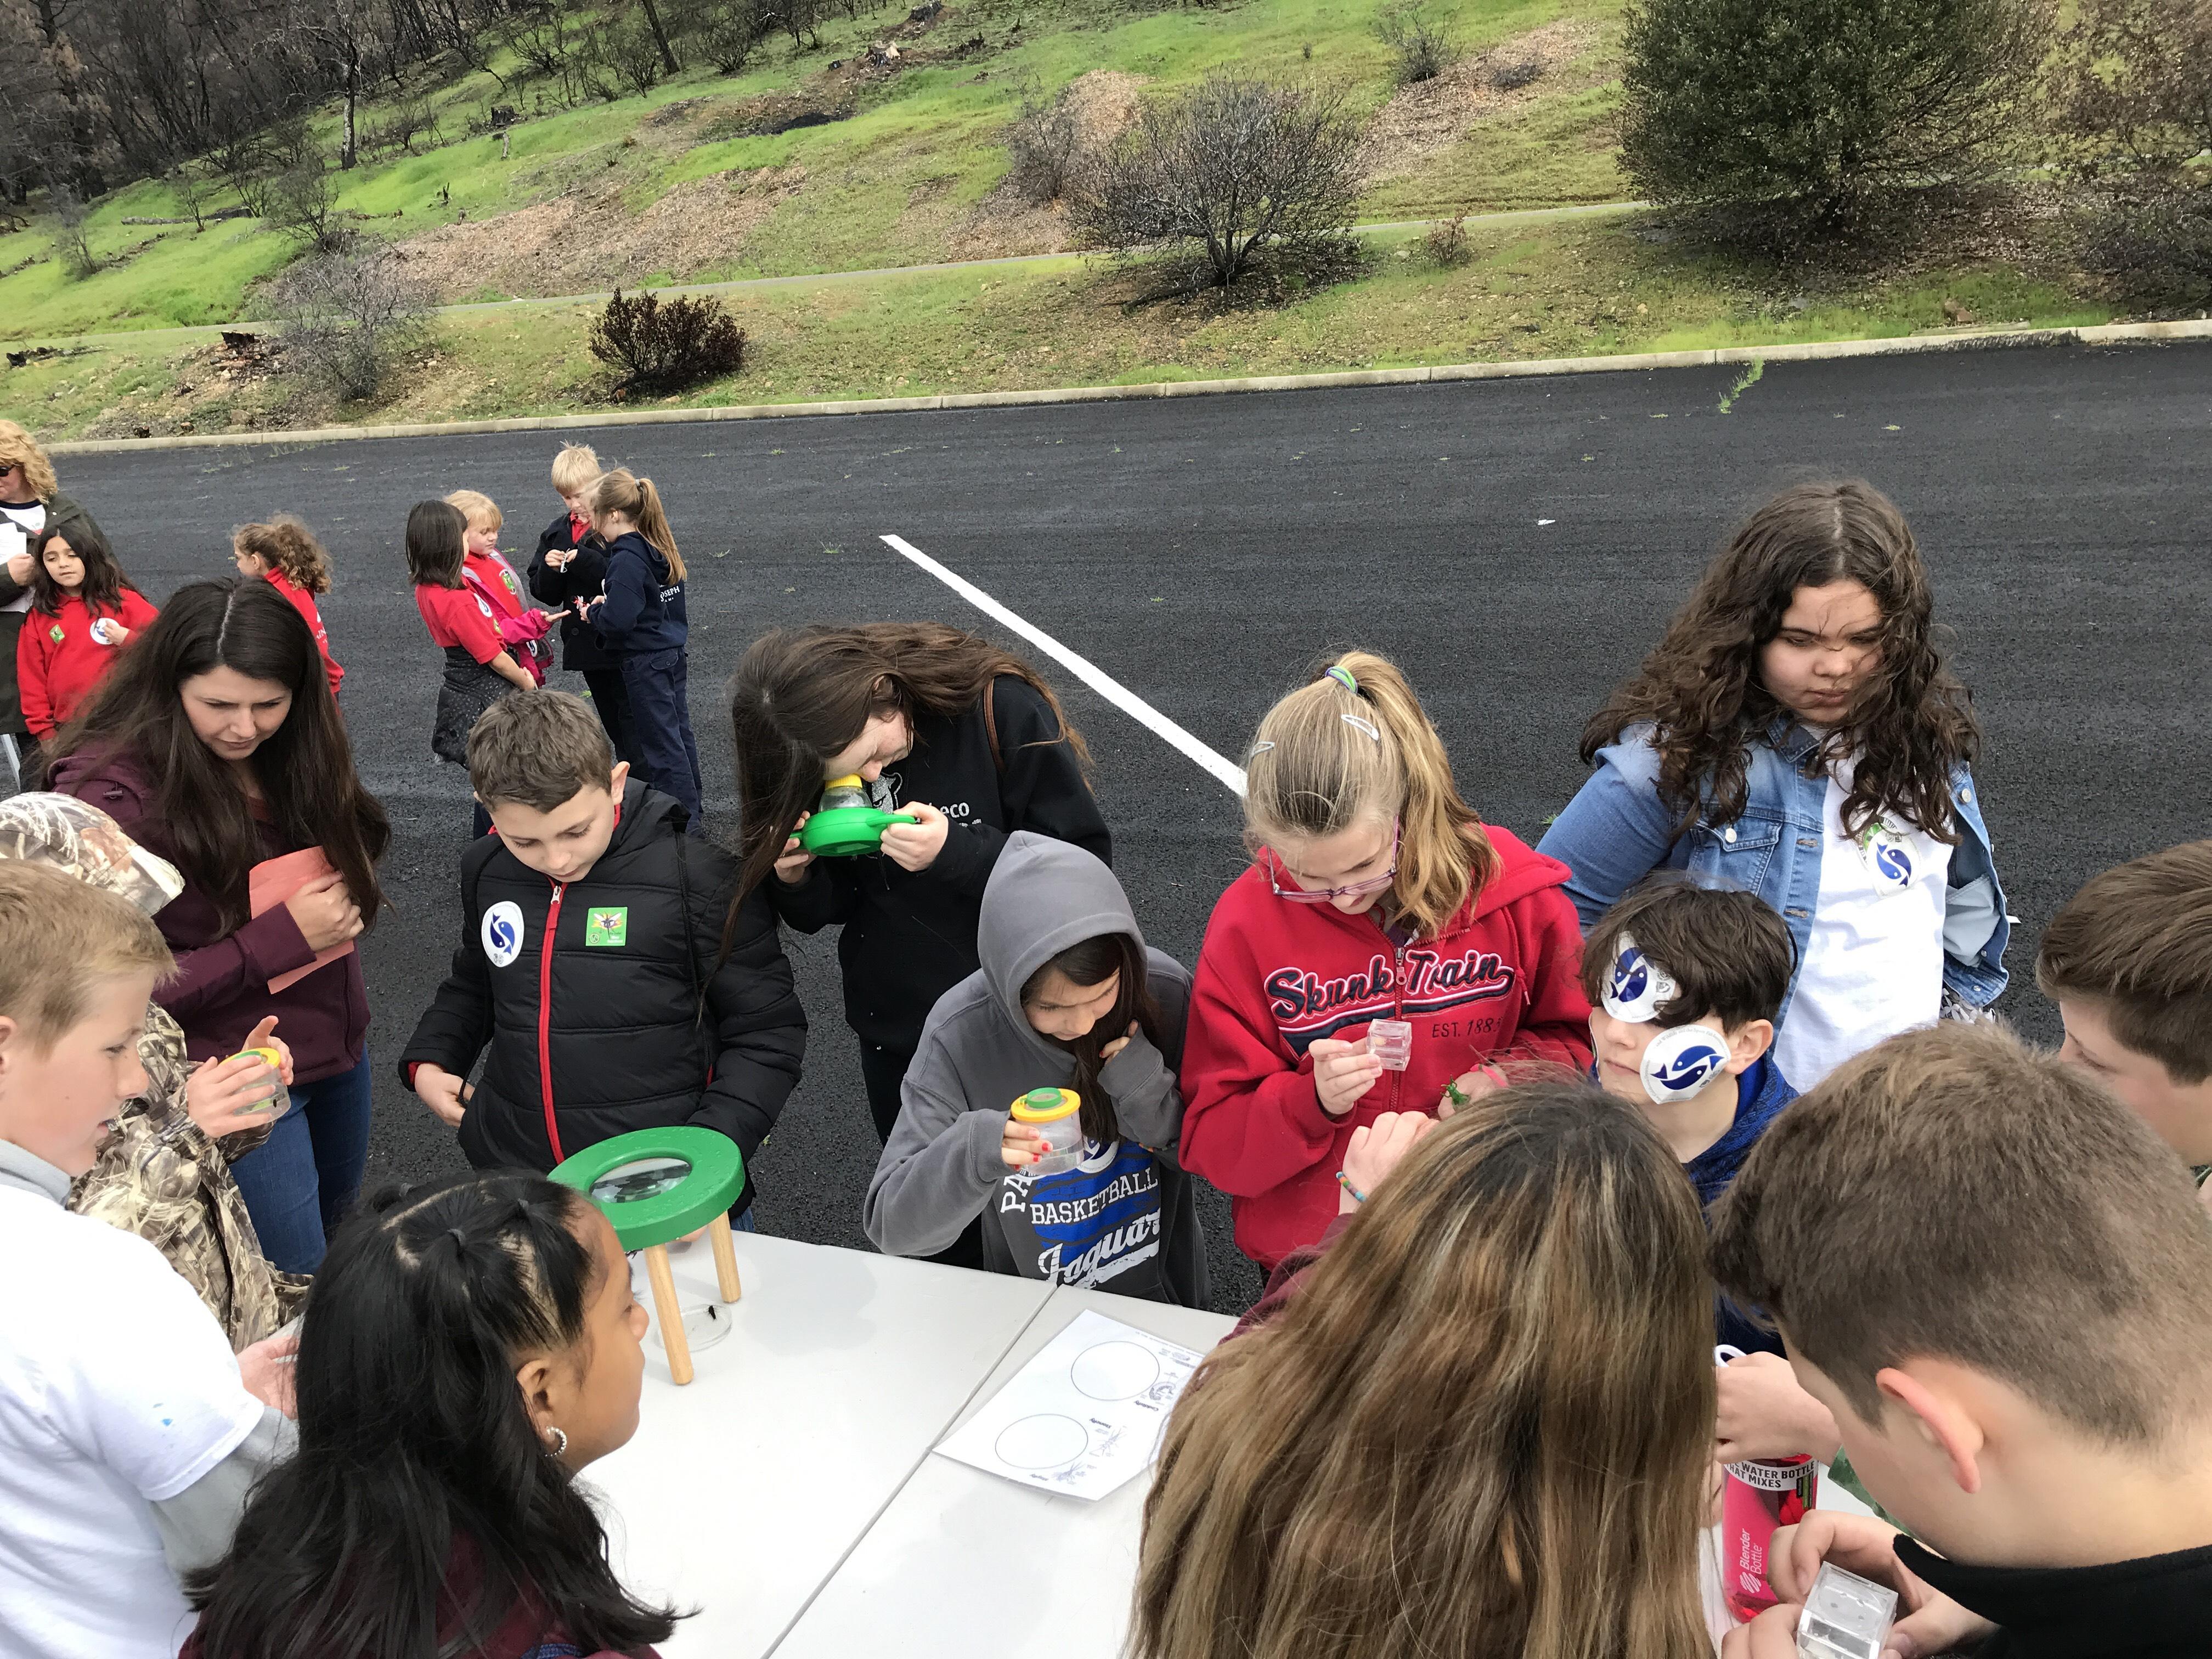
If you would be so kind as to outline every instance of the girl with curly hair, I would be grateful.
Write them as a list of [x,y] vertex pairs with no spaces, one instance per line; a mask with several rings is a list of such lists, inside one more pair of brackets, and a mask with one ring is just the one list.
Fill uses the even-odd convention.
[[289,514],[239,526],[233,532],[234,562],[240,574],[267,580],[296,609],[313,630],[332,696],[338,694],[344,672],[332,657],[316,599],[331,592],[332,574],[329,555],[304,522]]
[[1793,1085],[1808,1089],[1844,1060],[1901,1030],[1933,1022],[1949,1006],[1984,1008],[2004,989],[2008,922],[1971,767],[1980,738],[1966,689],[1946,665],[1926,568],[1899,509],[1867,483],[1798,484],[1768,501],[1738,530],[1638,670],[1585,725],[1581,754],[1598,769],[1545,835],[1540,848],[1574,869],[1568,888],[1585,928],[1652,869],[1686,869],[1702,879],[1759,893],[1790,923],[1800,963],[1779,1019],[1777,1060]]

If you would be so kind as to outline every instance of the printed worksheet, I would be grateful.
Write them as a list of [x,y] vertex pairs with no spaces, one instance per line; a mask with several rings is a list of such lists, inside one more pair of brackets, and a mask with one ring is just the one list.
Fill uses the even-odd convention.
[[1166,1419],[1200,1358],[1199,1354],[1086,1309],[1006,1382],[975,1415],[935,1448],[939,1454],[1019,1483],[1095,1502],[1148,1468],[1156,1453]]

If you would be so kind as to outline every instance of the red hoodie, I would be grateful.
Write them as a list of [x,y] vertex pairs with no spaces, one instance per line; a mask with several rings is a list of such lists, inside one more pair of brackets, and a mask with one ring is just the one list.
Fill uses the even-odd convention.
[[[34,610],[27,614],[17,642],[17,672],[22,711],[31,733],[42,739],[51,736],[111,667],[129,640],[111,645],[93,638],[94,611],[82,597],[63,598],[58,615]],[[128,586],[122,588],[118,607],[99,614],[114,619],[134,633],[156,619],[156,608]]]
[[[1434,1110],[1448,1081],[1487,1060],[1540,1059],[1586,1073],[1591,1062],[1588,1004],[1578,985],[1581,938],[1575,910],[1561,889],[1570,869],[1498,828],[1486,830],[1501,870],[1433,939],[1396,944],[1370,916],[1279,900],[1257,864],[1239,876],[1215,906],[1197,963],[1181,1074],[1185,1111],[1181,1146],[1183,1165],[1231,1195],[1237,1246],[1265,1270],[1321,1237],[1338,1211],[1337,1172],[1352,1133],[1387,1110]],[[1375,1018],[1403,1018],[1414,1026],[1408,1069],[1388,1073],[1340,1119],[1322,1111],[1313,1081],[1309,1045],[1320,1037],[1358,1041]]]
[[331,656],[326,634],[314,597],[280,570],[272,568],[264,573],[267,580],[289,602],[308,624],[313,635],[333,697],[338,693],[344,672]]

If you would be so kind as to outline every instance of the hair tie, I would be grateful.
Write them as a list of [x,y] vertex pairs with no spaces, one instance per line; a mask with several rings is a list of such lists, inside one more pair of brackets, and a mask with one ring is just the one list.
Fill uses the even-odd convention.
[[457,1260],[466,1247],[467,1241],[461,1229],[458,1226],[447,1229],[445,1237],[452,1242],[453,1248],[453,1253]]
[[1331,665],[1323,671],[1323,677],[1331,679],[1355,696],[1358,695],[1359,688],[1356,678],[1351,672],[1340,665]]

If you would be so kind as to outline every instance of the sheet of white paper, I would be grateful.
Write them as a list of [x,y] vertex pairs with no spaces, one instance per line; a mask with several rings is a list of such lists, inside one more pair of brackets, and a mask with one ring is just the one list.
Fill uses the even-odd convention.
[[1023,1484],[1091,1501],[1105,1497],[1151,1465],[1169,1413],[1200,1358],[1199,1354],[1086,1309],[1025,1364],[969,1420],[934,1449],[941,1455]]

